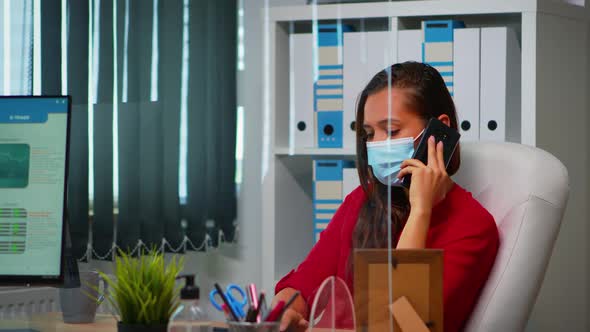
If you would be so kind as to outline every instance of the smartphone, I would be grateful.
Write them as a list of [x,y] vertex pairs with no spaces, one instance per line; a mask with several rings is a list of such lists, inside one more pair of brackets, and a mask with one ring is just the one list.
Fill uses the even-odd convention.
[[[445,167],[448,167],[450,161],[458,144],[461,135],[458,131],[449,127],[439,120],[435,118],[431,118],[428,123],[419,143],[413,155],[412,159],[416,159],[421,161],[426,165],[428,161],[428,140],[430,136],[434,136],[436,143],[443,141],[443,155]],[[404,176],[402,183],[404,187],[409,188],[411,183],[411,174]]]

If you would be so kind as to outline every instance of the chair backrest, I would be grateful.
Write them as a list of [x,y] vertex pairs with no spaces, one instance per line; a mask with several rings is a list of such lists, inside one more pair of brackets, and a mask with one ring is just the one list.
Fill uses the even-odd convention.
[[461,143],[461,167],[459,172],[453,177],[454,181],[468,190],[494,217],[499,229],[500,237],[500,246],[494,266],[467,325],[464,331],[521,331],[525,329],[530,313],[537,297],[560,226],[569,193],[569,183],[567,170],[561,162],[549,153],[534,147],[511,143],[477,143]]

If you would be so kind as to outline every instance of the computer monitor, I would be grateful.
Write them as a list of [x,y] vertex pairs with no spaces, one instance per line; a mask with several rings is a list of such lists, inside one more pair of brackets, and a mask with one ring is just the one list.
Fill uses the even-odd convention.
[[0,285],[13,285],[62,284],[64,277],[64,259],[67,175],[71,98],[67,96],[0,96]]

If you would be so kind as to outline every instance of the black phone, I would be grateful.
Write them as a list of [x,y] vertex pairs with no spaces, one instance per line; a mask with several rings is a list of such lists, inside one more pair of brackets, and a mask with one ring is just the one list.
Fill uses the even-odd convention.
[[[414,152],[412,159],[416,159],[421,161],[426,165],[428,161],[428,140],[430,136],[434,136],[436,143],[443,141],[443,155],[445,167],[448,167],[450,161],[458,144],[461,135],[458,131],[449,127],[439,120],[435,118],[431,118],[429,121],[418,145]],[[402,184],[404,187],[409,188],[411,183],[411,175],[406,175],[403,179]]]

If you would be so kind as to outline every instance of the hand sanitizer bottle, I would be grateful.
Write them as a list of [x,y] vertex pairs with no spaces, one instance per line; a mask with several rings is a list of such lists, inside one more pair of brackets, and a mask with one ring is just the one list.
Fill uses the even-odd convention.
[[195,276],[190,274],[188,275],[181,275],[176,278],[178,279],[185,278],[185,286],[181,289],[180,296],[180,305],[171,318],[168,325],[168,332],[199,332],[207,330],[206,313],[201,309],[199,301],[199,288],[195,286]]

